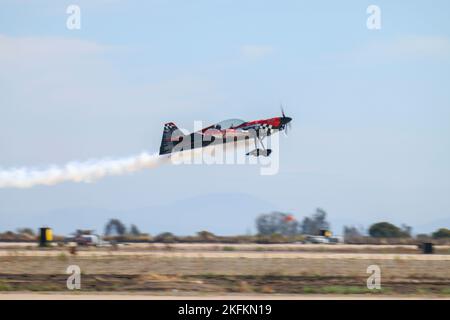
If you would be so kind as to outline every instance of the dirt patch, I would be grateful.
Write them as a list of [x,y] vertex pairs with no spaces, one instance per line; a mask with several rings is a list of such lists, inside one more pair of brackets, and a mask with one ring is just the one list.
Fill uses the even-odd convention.
[[[310,294],[343,295],[412,294],[449,296],[450,292],[450,255],[342,253],[267,251],[262,252],[235,250],[196,251],[180,250],[176,251],[150,250],[146,251],[139,247],[139,251],[129,250],[108,251],[91,248],[81,251],[76,255],[72,255],[62,250],[26,250],[14,251],[4,250],[0,258],[0,291],[5,292],[29,291],[75,293],[66,289],[67,276],[66,272],[68,265],[76,265],[80,267],[82,292],[147,292],[167,295],[190,294],[249,294],[265,295],[288,294],[299,295]],[[366,284],[368,275],[367,268],[371,265],[378,265],[381,270],[382,291],[368,290]]]
[[[188,276],[174,275],[119,275],[98,274],[94,275],[82,275],[82,292],[87,291],[136,291],[176,293],[223,293],[294,294],[312,294],[316,293],[325,294],[419,294],[450,295],[450,279],[426,279],[420,278],[410,279],[388,279],[384,281],[381,290],[368,290],[365,284],[366,279],[359,277],[338,277],[278,276],[274,275],[260,276],[243,276],[207,275]],[[57,292],[68,291],[66,285],[67,275],[11,274],[0,274],[0,291],[53,291]]]

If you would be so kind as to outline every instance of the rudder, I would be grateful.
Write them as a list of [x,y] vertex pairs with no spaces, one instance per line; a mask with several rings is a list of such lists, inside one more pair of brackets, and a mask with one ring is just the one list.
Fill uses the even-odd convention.
[[184,135],[173,122],[169,122],[164,125],[163,133],[162,138],[159,155],[160,154],[161,155],[171,153],[174,146],[181,142]]

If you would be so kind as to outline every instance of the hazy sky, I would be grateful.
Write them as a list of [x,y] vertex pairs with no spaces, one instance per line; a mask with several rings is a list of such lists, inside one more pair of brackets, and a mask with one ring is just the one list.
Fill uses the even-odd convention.
[[[344,1],[118,1],[0,1],[0,169],[25,166],[45,168],[49,165],[107,157],[123,157],[141,152],[158,150],[164,123],[170,121],[190,130],[195,119],[209,124],[228,118],[257,119],[278,116],[280,102],[284,103],[286,113],[293,118],[293,129],[288,137],[281,137],[280,172],[273,176],[261,176],[256,166],[165,166],[124,176],[109,177],[90,184],[64,183],[56,186],[25,189],[0,189],[0,231],[20,227],[10,223],[12,217],[63,208],[82,206],[119,210],[171,203],[178,200],[214,193],[241,193],[255,196],[301,218],[322,206],[335,219],[367,224],[384,220],[416,226],[450,218],[450,1],[445,1]],[[381,7],[381,30],[368,30],[366,9],[371,3]],[[72,3],[81,7],[81,30],[68,30],[66,9]]]

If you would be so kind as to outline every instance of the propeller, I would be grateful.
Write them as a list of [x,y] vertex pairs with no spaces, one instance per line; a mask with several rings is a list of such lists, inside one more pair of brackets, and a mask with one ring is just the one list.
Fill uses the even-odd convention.
[[292,130],[291,129],[291,122],[292,118],[288,117],[286,117],[283,106],[281,103],[280,106],[282,117],[281,119],[282,123],[282,127],[285,135],[287,136],[288,131]]

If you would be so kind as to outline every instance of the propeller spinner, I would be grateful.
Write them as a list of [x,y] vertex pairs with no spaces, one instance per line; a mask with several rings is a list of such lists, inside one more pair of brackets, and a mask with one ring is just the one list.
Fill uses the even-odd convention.
[[280,107],[282,115],[281,120],[280,118],[281,124],[281,129],[285,129],[284,130],[285,135],[287,135],[288,129],[290,130],[291,128],[291,124],[292,118],[285,115],[284,110],[282,105],[280,105]]

